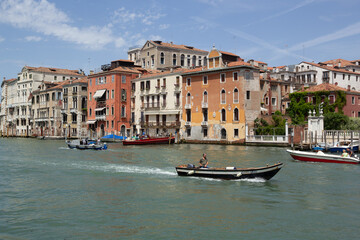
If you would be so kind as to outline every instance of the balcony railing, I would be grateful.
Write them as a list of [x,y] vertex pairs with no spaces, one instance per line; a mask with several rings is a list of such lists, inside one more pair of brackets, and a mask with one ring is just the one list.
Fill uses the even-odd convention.
[[101,108],[106,107],[106,102],[104,101],[97,101],[96,104],[96,108]]
[[185,126],[191,126],[191,122],[190,121],[186,121],[185,124]]
[[208,102],[202,102],[202,108],[208,108]]
[[185,104],[185,109],[191,109],[191,104]]
[[208,121],[202,121],[201,124],[201,126],[208,126]]
[[105,120],[106,119],[106,115],[96,115],[95,118],[97,120]]

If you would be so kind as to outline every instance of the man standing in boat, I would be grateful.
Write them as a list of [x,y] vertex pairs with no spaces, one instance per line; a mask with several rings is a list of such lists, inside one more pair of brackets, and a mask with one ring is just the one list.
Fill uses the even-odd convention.
[[208,159],[207,161],[206,153],[203,153],[203,155],[199,162],[200,163],[200,167],[205,168],[207,168],[208,164]]

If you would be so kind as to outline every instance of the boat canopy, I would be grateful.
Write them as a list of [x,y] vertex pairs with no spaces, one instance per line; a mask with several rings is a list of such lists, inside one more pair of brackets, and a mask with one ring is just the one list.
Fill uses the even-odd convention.
[[106,90],[104,89],[100,90],[97,90],[93,97],[94,99],[101,98],[104,94]]
[[107,135],[101,138],[104,139],[110,139],[125,140],[126,138],[126,137],[111,134]]

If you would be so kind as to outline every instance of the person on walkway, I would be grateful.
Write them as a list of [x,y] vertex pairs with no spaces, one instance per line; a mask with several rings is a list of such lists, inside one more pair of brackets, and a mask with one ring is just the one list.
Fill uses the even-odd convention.
[[343,149],[343,152],[341,156],[344,157],[349,157],[349,154],[345,151],[347,150]]
[[208,166],[208,160],[206,156],[206,153],[203,153],[203,155],[199,162],[200,163],[200,167],[205,168],[209,167]]

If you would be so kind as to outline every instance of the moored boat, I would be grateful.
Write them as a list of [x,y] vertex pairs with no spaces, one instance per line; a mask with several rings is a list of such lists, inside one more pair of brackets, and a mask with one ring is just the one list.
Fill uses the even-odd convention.
[[287,150],[287,151],[295,160],[313,162],[319,162],[338,163],[355,164],[359,164],[360,162],[359,158],[355,157],[343,157],[340,155],[330,154],[326,154],[320,151],[318,152],[309,152],[293,150]]
[[358,151],[359,149],[359,140],[354,140],[356,141],[351,142],[351,140],[343,140],[345,141],[340,141],[334,144],[334,146],[330,147],[329,150],[331,152],[343,152],[344,148],[345,150],[349,148],[350,149],[353,151]]
[[260,178],[265,180],[269,180],[276,175],[279,170],[283,167],[283,163],[278,163],[273,165],[264,167],[254,168],[238,168],[234,167],[216,168],[205,168],[197,167],[191,164],[185,165],[181,165],[176,167],[177,174],[180,176],[191,176],[198,177],[213,178],[229,180],[244,179],[251,179]]
[[124,140],[122,141],[123,145],[139,145],[156,144],[171,144],[175,143],[175,137],[171,137],[155,138],[149,137],[151,138],[146,138],[134,140],[133,139],[129,140]]
[[66,143],[70,149],[74,149],[74,148],[82,150],[106,150],[107,148],[107,144],[105,143],[98,143],[94,141],[90,141],[86,143],[84,143],[80,140],[76,139],[78,140],[66,141]]

